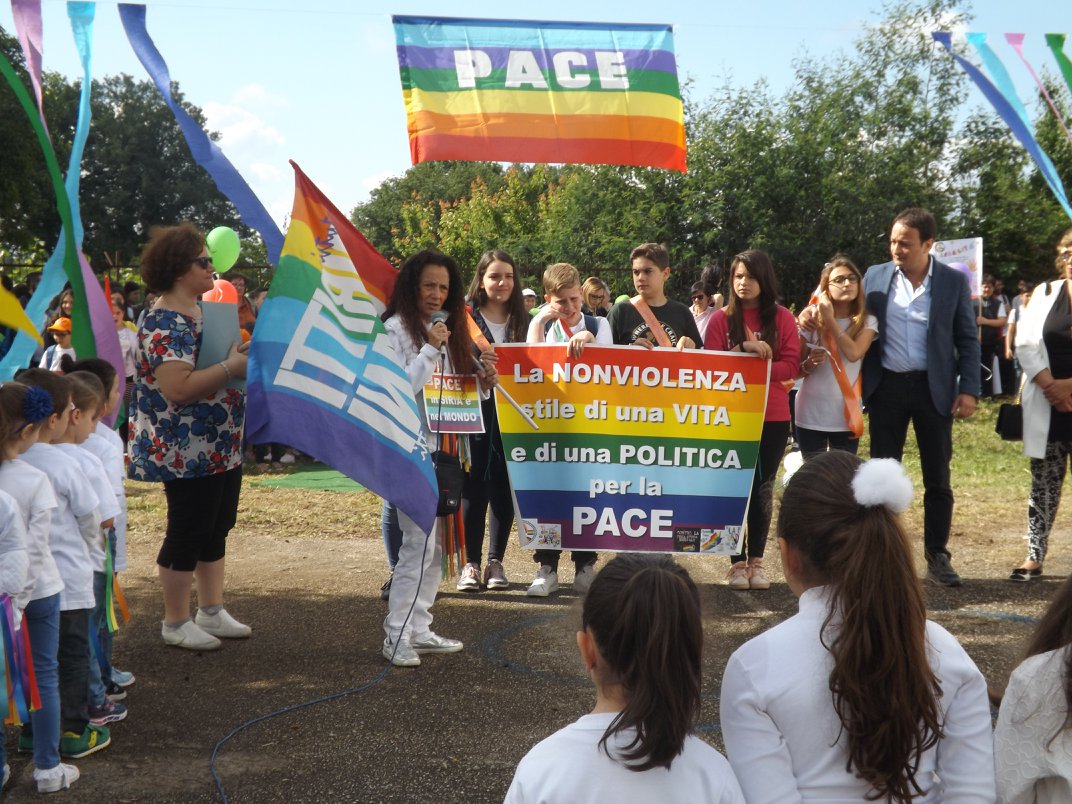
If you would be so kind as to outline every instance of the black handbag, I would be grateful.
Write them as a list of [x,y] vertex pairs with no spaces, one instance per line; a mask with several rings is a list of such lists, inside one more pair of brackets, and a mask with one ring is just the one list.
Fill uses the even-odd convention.
[[432,458],[439,489],[439,502],[437,510],[437,516],[447,516],[456,513],[460,507],[463,490],[464,473],[458,456],[439,450],[432,453]]
[[995,427],[995,431],[1004,441],[1020,441],[1023,437],[1023,409],[1020,403],[1002,403],[999,409]]

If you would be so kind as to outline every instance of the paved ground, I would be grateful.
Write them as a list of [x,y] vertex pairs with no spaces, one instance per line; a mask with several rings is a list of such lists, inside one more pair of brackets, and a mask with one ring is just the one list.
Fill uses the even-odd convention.
[[[574,647],[578,600],[569,590],[543,601],[523,596],[533,564],[513,545],[505,565],[515,586],[504,593],[465,596],[444,583],[434,611],[438,632],[465,640],[466,650],[454,656],[428,657],[419,669],[394,669],[370,688],[250,726],[219,750],[218,771],[229,801],[242,802],[501,802],[517,761],[532,744],[585,712],[593,699]],[[248,720],[288,706],[353,689],[377,679],[386,666],[379,654],[385,608],[377,593],[384,578],[382,548],[369,512],[353,538],[326,537],[317,523],[333,499],[329,492],[308,492],[300,499],[311,524],[298,530],[286,524],[241,525],[231,539],[228,608],[255,629],[251,640],[227,643],[219,652],[200,654],[164,647],[159,638],[159,605],[152,567],[160,524],[142,517],[132,532],[132,565],[124,585],[136,617],[117,637],[116,664],[138,675],[127,701],[131,717],[115,726],[112,747],[77,763],[84,775],[74,788],[55,800],[125,802],[207,802],[219,800],[209,769],[209,758],[218,740]],[[962,590],[929,589],[931,615],[959,637],[994,687],[1002,687],[1032,626],[1023,619],[1038,616],[1056,585],[1072,566],[1062,545],[1070,534],[1059,530],[1045,579],[1021,585],[1002,580],[1024,549],[1016,536],[958,533],[954,538],[956,565],[968,581]],[[793,612],[796,603],[782,582],[766,593],[733,593],[720,584],[727,562],[699,557],[684,560],[702,589],[706,636],[703,735],[721,749],[717,700],[722,671],[729,654],[738,644]],[[36,801],[27,756],[14,754],[13,730],[7,729],[13,776],[5,801]],[[781,579],[776,560],[770,560],[772,578]]]

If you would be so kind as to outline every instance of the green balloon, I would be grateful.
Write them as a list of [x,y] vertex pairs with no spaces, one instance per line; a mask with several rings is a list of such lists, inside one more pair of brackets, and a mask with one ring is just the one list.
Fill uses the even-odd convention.
[[219,226],[210,231],[206,238],[206,245],[211,257],[214,268],[220,273],[224,273],[234,266],[240,254],[240,243],[238,235],[234,229],[224,226]]
[[615,303],[621,303],[630,299],[630,295],[629,297],[628,294],[621,294],[615,299]]

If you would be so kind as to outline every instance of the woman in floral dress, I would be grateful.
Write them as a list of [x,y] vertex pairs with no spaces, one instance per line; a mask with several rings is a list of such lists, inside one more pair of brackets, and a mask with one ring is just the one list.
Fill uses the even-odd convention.
[[[135,480],[163,483],[167,502],[167,531],[156,561],[164,599],[163,642],[191,650],[210,650],[220,647],[220,638],[241,638],[250,636],[250,627],[238,622],[223,607],[225,538],[235,524],[242,476],[242,429],[245,411],[245,391],[232,387],[232,381],[246,377],[246,347],[235,342],[224,360],[202,367],[196,366],[202,343],[202,319],[199,297],[214,287],[213,267],[202,235],[191,223],[154,230],[142,256],[141,274],[149,289],[160,294],[139,328],[137,362],[129,445],[129,476]],[[189,604],[192,581],[196,576],[199,607],[195,619],[190,618]]]

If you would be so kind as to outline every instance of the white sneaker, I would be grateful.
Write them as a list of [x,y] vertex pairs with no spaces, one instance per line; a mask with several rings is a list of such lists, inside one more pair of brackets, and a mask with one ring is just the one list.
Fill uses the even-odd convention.
[[528,588],[526,593],[528,596],[545,597],[552,593],[557,591],[559,587],[557,573],[548,565],[542,565],[538,571],[533,581]]
[[509,587],[509,581],[506,575],[501,561],[494,559],[489,559],[488,563],[484,571],[483,581],[485,586],[490,589],[504,589]]
[[454,653],[463,650],[463,641],[443,637],[430,631],[426,636],[420,639],[411,639],[410,646],[418,655],[440,653]]
[[586,565],[576,573],[572,587],[574,591],[582,594],[586,594],[590,588],[596,576],[595,567],[594,563]]
[[389,639],[385,638],[382,649],[382,656],[395,666],[404,667],[415,667],[420,665],[421,661],[418,654],[408,642],[400,642],[397,646]]
[[459,591],[472,592],[479,592],[481,587],[480,576],[480,569],[477,564],[470,562],[464,566],[457,583],[457,588]]
[[730,588],[739,591],[750,589],[749,574],[749,568],[747,562],[741,561],[733,564],[727,574],[727,583]]
[[60,763],[53,768],[45,770],[37,769],[33,770],[33,777],[37,784],[38,793],[48,793],[57,792],[69,788],[80,776],[79,770],[73,765]]
[[177,629],[170,628],[165,625],[162,626],[162,637],[166,644],[186,649],[205,651],[219,649],[221,642],[214,636],[207,633],[192,621],[187,620]]
[[253,630],[248,626],[237,621],[224,609],[212,615],[206,614],[203,610],[199,609],[196,615],[195,622],[203,631],[214,636],[222,638],[248,638]]
[[288,452],[281,456],[279,463],[286,465],[294,464],[297,461],[294,455]]

